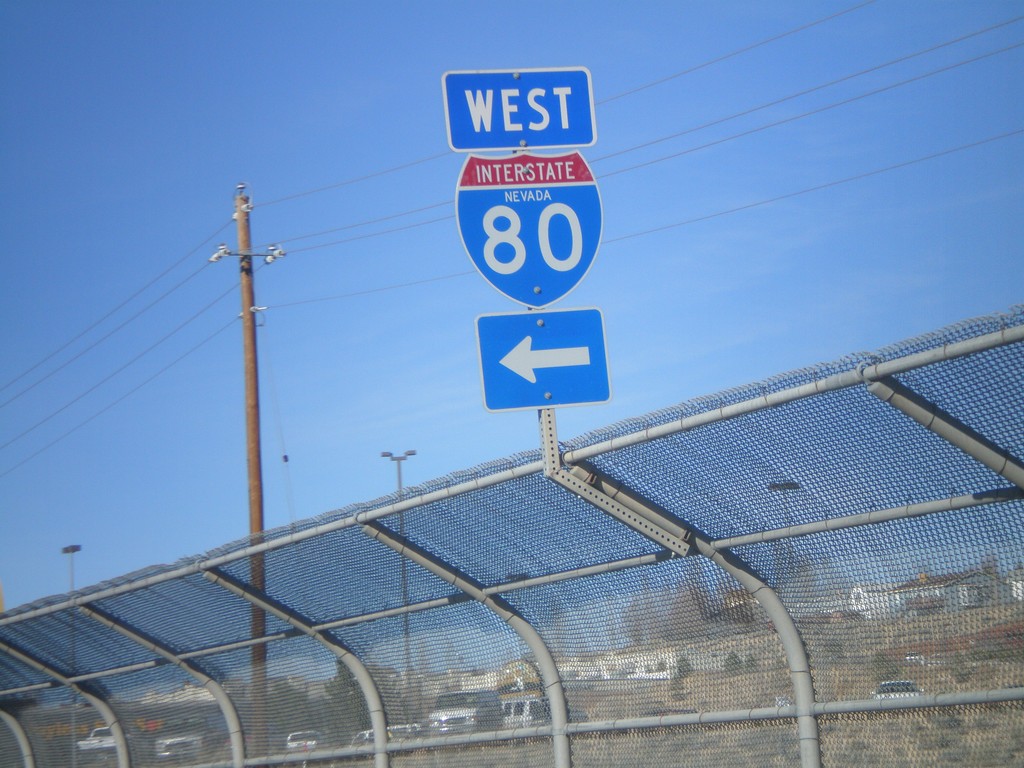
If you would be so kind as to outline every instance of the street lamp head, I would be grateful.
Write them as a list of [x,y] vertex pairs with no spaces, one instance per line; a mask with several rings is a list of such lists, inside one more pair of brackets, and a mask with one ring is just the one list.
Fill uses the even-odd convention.
[[73,544],[74,545],[69,545],[62,548],[62,554],[73,554],[82,550],[81,545]]
[[396,455],[392,452],[386,451],[381,452],[380,456],[383,458],[388,458],[394,461],[403,461],[408,457],[416,455],[416,450],[408,450],[400,455]]

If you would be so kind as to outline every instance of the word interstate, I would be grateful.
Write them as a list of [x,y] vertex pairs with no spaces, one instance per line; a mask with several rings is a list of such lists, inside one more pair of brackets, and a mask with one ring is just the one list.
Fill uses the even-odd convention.
[[460,180],[460,187],[476,187],[560,183],[594,183],[592,172],[578,154],[574,155],[548,158],[534,155],[521,155],[498,160],[471,157],[465,165]]

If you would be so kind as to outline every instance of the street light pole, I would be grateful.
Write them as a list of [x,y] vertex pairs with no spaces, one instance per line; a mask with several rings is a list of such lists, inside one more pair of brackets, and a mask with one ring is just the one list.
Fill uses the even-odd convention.
[[[401,503],[403,490],[402,473],[402,463],[410,457],[416,455],[416,450],[408,450],[401,454],[396,454],[385,451],[380,453],[381,457],[389,459],[395,463],[397,476],[397,502]],[[408,687],[411,680],[410,668],[411,656],[410,629],[409,615],[407,610],[403,614],[404,661],[406,686]],[[408,574],[408,564],[405,555],[401,556],[400,570],[402,601],[403,608],[407,609],[409,603]],[[405,538],[404,511],[399,510],[399,534]],[[418,696],[415,704],[419,705]]]
[[416,455],[416,450],[407,450],[402,454],[398,455],[385,451],[380,454],[382,458],[387,458],[396,463],[397,477],[397,491],[400,502],[403,489],[402,476],[402,462],[408,458]]
[[[71,768],[77,768],[77,753],[76,694],[72,687],[71,692],[71,708],[70,719],[71,741]],[[76,667],[76,640],[75,625],[77,610],[73,608],[70,617],[70,665],[69,676],[74,676]],[[69,592],[73,594],[75,589],[74,566],[74,554],[82,550],[82,545],[74,544],[62,547],[62,554],[68,555],[69,569]]]

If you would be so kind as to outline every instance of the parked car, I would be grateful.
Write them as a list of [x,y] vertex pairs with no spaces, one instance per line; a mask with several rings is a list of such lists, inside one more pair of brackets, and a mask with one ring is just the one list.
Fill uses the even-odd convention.
[[350,743],[351,746],[363,746],[373,744],[374,736],[374,731],[371,729],[367,729],[356,733],[353,737]]
[[388,726],[389,739],[396,738],[415,738],[420,736],[421,726],[417,723],[405,723],[403,724],[396,724]]
[[88,737],[77,742],[78,758],[78,765],[94,767],[103,766],[114,766],[117,761],[117,756],[115,740],[110,727],[99,727],[93,729]]
[[443,735],[481,730],[493,730],[501,727],[503,718],[501,701],[494,690],[474,690],[444,693],[439,695],[434,708],[429,715],[431,735]]
[[913,681],[907,680],[893,680],[881,682],[872,696],[876,699],[894,699],[921,696],[922,692]]
[[203,735],[196,733],[185,733],[173,736],[157,739],[154,745],[155,755],[159,760],[190,760],[199,756],[203,745]]
[[100,727],[92,730],[88,738],[76,742],[78,749],[84,751],[113,751],[116,747],[114,737],[109,727]]
[[546,698],[532,696],[512,699],[502,701],[503,727],[509,729],[541,725],[550,722],[551,718],[550,706]]
[[285,745],[287,751],[313,751],[322,740],[322,736],[318,731],[311,730],[288,733]]
[[167,723],[154,743],[155,756],[158,760],[170,762],[199,759],[203,753],[218,749],[224,737],[211,727],[206,718],[198,716],[190,716],[173,720]]
[[[389,739],[415,738],[421,735],[421,726],[417,723],[389,725],[387,729]],[[374,731],[370,729],[357,732],[351,741],[351,746],[362,746],[373,743],[374,739]]]

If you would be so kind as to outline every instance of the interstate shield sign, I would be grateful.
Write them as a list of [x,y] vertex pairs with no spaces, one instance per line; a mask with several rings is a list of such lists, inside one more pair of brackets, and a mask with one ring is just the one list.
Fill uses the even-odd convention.
[[469,155],[461,172],[456,193],[457,222],[464,247],[478,270],[500,293],[527,307],[542,308],[562,299],[584,278],[592,265],[599,246],[602,229],[602,207],[597,185],[589,166],[578,152],[553,157],[523,153],[501,158],[491,158]]

